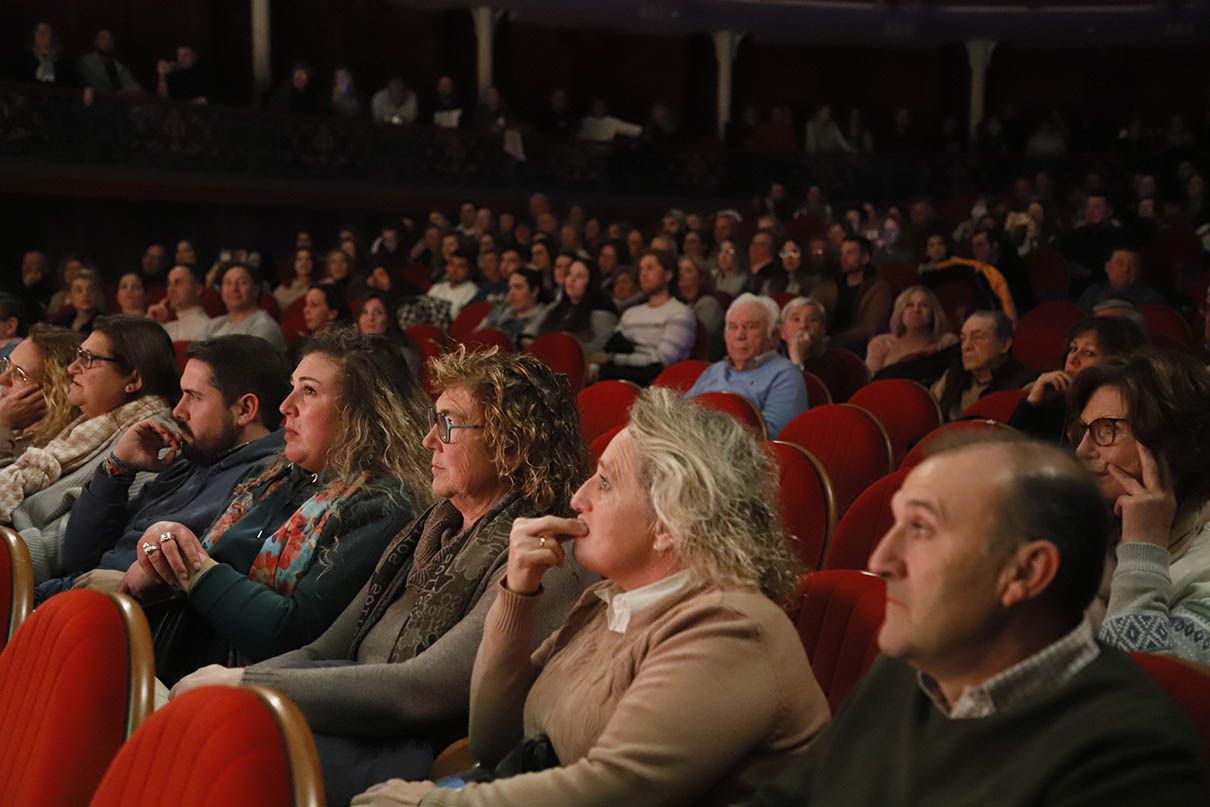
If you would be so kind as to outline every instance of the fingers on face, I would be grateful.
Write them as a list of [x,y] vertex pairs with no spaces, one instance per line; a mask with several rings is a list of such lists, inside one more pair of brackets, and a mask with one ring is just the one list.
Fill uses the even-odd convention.
[[1146,488],[1137,480],[1128,474],[1119,467],[1111,463],[1106,465],[1106,469],[1128,494],[1136,494],[1143,491]]

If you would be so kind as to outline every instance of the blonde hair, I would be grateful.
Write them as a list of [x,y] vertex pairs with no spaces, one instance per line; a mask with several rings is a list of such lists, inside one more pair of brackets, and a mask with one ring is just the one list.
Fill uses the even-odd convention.
[[578,410],[566,376],[555,372],[531,354],[503,354],[496,349],[469,351],[461,344],[457,349],[430,361],[430,382],[437,392],[459,386],[469,392],[483,412],[483,439],[498,475],[509,484],[510,488],[540,511],[570,513],[570,497],[588,475],[587,450],[581,435]]
[[47,414],[30,433],[31,445],[44,446],[56,437],[65,427],[79,416],[80,410],[68,401],[71,380],[67,368],[75,359],[83,338],[79,333],[70,329],[44,323],[37,323],[31,327],[28,337],[41,357],[44,377],[43,392],[47,407]]
[[921,285],[915,285],[906,289],[897,296],[890,319],[890,332],[897,337],[903,337],[906,332],[906,327],[903,323],[903,315],[911,296],[916,293],[923,294],[931,309],[931,323],[928,337],[930,342],[938,341],[948,330],[949,326],[948,318],[938,298],[928,287]]
[[631,409],[628,431],[636,443],[640,485],[649,492],[649,501],[658,522],[673,540],[674,550],[694,578],[723,587],[757,588],[773,598],[792,592],[800,569],[788,543],[779,512],[776,465],[761,443],[746,429],[728,415],[678,399],[671,391],[654,387],[643,392]]

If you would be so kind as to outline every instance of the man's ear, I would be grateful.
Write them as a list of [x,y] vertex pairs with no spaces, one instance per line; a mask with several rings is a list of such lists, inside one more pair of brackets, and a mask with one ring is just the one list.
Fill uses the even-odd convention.
[[259,413],[259,400],[256,395],[250,393],[246,393],[237,398],[231,406],[233,412],[238,426],[243,427],[253,422],[257,417]]
[[1050,586],[1057,574],[1061,560],[1058,548],[1052,541],[1036,540],[1027,543],[1018,548],[1008,560],[1001,575],[1000,603],[1006,608],[1037,598]]

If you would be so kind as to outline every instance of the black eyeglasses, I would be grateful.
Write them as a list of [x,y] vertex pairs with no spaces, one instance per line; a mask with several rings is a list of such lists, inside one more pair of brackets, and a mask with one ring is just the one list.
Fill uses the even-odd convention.
[[14,364],[9,356],[0,356],[0,376],[11,370],[14,376],[23,384],[34,383],[25,370],[18,365]]
[[447,444],[451,444],[452,430],[457,429],[482,429],[483,425],[454,424],[447,414],[439,413],[434,409],[430,411],[430,425],[438,428],[437,434],[442,443]]
[[1090,432],[1094,443],[1099,447],[1110,447],[1117,443],[1123,429],[1122,424],[1129,421],[1125,418],[1104,417],[1095,419],[1090,423],[1086,424],[1077,419],[1068,428],[1068,438],[1073,446],[1079,445],[1082,441],[1085,434]]
[[111,356],[106,356],[94,353],[81,347],[77,351],[77,359],[85,370],[91,369],[97,361],[120,363],[121,359]]

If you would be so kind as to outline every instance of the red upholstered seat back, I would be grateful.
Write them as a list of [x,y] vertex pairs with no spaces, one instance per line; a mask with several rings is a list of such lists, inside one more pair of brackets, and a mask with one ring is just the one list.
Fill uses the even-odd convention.
[[300,341],[306,331],[305,321],[303,315],[303,307],[305,303],[305,295],[292,301],[282,313],[279,325],[286,343],[291,346]]
[[587,362],[583,347],[577,338],[568,333],[554,332],[537,337],[525,350],[535,356],[556,372],[566,375],[572,392],[578,392],[583,386]]
[[[127,734],[130,691],[132,680],[127,632],[120,609],[113,598],[91,590],[76,590],[54,596],[27,618],[0,658],[0,805],[77,805],[86,803]],[[150,637],[144,621],[142,627],[149,647]],[[151,669],[142,672],[150,685]]]
[[813,408],[793,419],[781,432],[778,439],[801,446],[821,461],[831,479],[836,499],[838,517],[842,516],[861,491],[891,470],[891,448],[885,431],[870,413],[859,407],[846,404],[831,404]]
[[862,358],[853,352],[839,348],[828,348],[823,359],[828,369],[828,374],[818,373],[829,389],[833,401],[846,403],[855,392],[870,381],[869,369]]
[[671,389],[682,395],[688,391],[709,366],[708,361],[689,359],[665,367],[653,381],[651,385]]
[[900,469],[909,469],[920,463],[929,455],[933,441],[940,439],[945,435],[961,430],[1008,431],[1014,431],[1004,423],[992,420],[984,419],[982,420],[973,420],[955,421],[944,425],[934,430],[923,438],[909,451],[900,464]]
[[190,691],[151,716],[126,744],[110,766],[91,803],[92,807],[127,807],[131,805],[174,805],[178,807],[203,807],[207,805],[257,805],[261,807],[288,807],[296,802],[286,741],[277,719],[254,688],[210,687]]
[[504,331],[494,328],[477,329],[459,340],[468,350],[498,348],[501,352],[508,353],[513,352],[514,348],[512,340]]
[[876,417],[885,429],[892,445],[893,455],[893,464],[897,464],[905,455],[909,447],[943,422],[942,414],[939,406],[928,390],[916,382],[904,379],[886,379],[872,382],[858,390],[850,399],[850,403],[863,407]]
[[20,535],[8,527],[0,527],[0,652],[28,615],[32,607],[34,576],[29,552]]
[[741,424],[753,430],[761,440],[765,438],[767,433],[764,419],[758,407],[749,399],[741,394],[725,391],[712,391],[695,396],[692,401],[701,406],[723,412],[729,415]]
[[577,396],[577,405],[580,415],[581,432],[586,442],[591,443],[595,438],[613,427],[626,424],[630,407],[637,397],[640,391],[639,387],[631,382],[619,380],[608,380],[595,383],[579,392]]
[[893,293],[897,295],[909,287],[920,284],[921,280],[917,267],[909,263],[901,262],[882,263],[878,268],[878,274],[891,285]]
[[828,546],[823,565],[824,569],[843,569],[866,570],[868,559],[877,543],[894,522],[889,502],[902,483],[909,470],[898,470],[874,482],[855,500],[839,523]]
[[1130,655],[1190,718],[1202,739],[1206,754],[1210,759],[1210,668],[1170,657],[1133,651]]
[[993,420],[1003,423],[1008,423],[1020,402],[1026,398],[1028,393],[1022,390],[1005,390],[987,394],[979,398],[970,406],[961,413],[961,418],[973,418]]
[[1059,302],[1041,303],[1022,316],[1015,329],[1011,356],[1034,372],[1043,372],[1061,368],[1061,360],[1066,348],[1065,339],[1067,330],[1085,315],[1075,304]]
[[796,625],[816,678],[825,694],[834,713],[878,655],[877,635],[885,614],[885,586],[880,577],[848,569],[813,572],[804,576],[800,583],[801,600],[797,614]]
[[200,302],[207,315],[213,318],[225,315],[227,311],[225,306],[218,291],[213,288],[207,287],[201,295]]
[[494,305],[489,302],[477,302],[464,306],[449,327],[448,332],[451,338],[460,340],[478,328]]
[[836,523],[835,502],[830,480],[821,463],[798,445],[784,442],[770,442],[766,445],[778,463],[779,475],[779,507],[786,532],[791,539],[791,547],[807,570],[817,570],[820,566],[823,554]]
[[809,407],[815,407],[833,403],[830,390],[819,376],[809,371],[804,370],[803,375],[806,388]]
[[188,360],[186,352],[191,343],[189,340],[173,341],[173,346],[179,370],[183,373],[183,371]]
[[589,458],[589,469],[590,473],[595,473],[597,465],[602,455],[609,444],[616,435],[625,428],[625,424],[612,427],[596,437],[589,444],[588,450]]
[[1189,324],[1176,310],[1161,304],[1142,304],[1140,309],[1146,324],[1146,332],[1151,339],[1162,347],[1170,349],[1187,349],[1191,342],[1191,330]]

